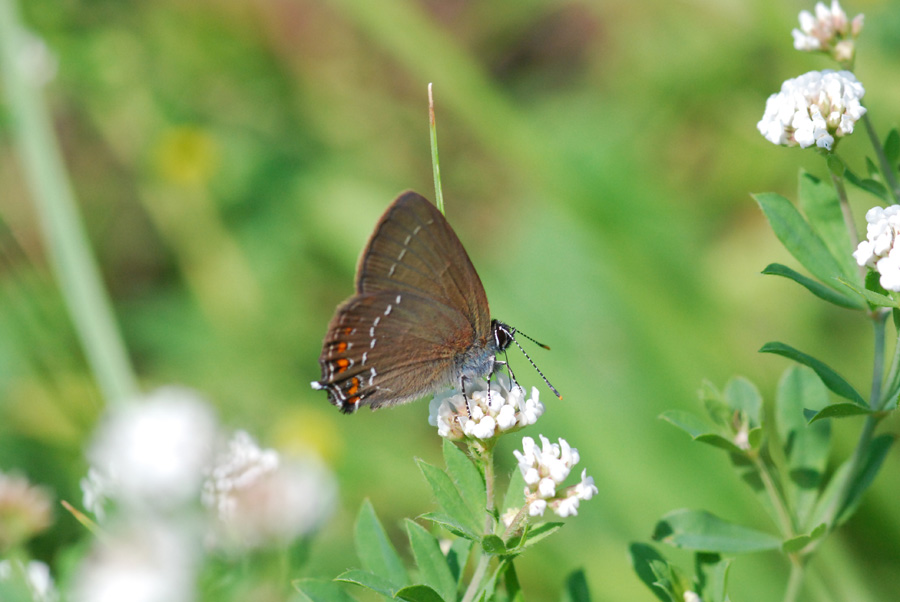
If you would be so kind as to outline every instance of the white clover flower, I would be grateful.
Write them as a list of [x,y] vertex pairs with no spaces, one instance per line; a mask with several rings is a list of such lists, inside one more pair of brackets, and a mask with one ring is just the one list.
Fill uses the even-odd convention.
[[523,451],[514,450],[514,454],[518,462],[518,466],[526,483],[525,494],[529,515],[534,516],[542,515],[548,506],[558,515],[564,517],[576,514],[580,501],[590,499],[599,492],[592,478],[587,476],[586,470],[582,472],[581,481],[576,485],[560,490],[559,487],[569,475],[573,466],[579,462],[580,458],[577,449],[573,448],[563,439],[559,439],[559,443],[552,443],[541,434],[541,447],[538,447],[531,437],[523,437]]
[[[456,388],[435,395],[429,405],[429,423],[433,426],[437,426],[439,435],[452,440],[460,440],[465,438],[490,439],[503,433],[519,429],[535,423],[544,411],[544,406],[539,400],[539,391],[533,387],[530,397],[526,399],[524,389],[504,374],[497,374],[488,381],[478,380],[466,391],[466,397]],[[468,409],[465,401],[468,397]]]
[[95,513],[102,507],[102,499],[108,496],[133,508],[173,508],[197,499],[205,471],[211,462],[217,427],[215,416],[209,405],[195,393],[185,388],[168,387],[159,389],[134,403],[114,410],[106,417],[96,433],[88,453],[94,471],[82,483],[88,505],[92,506]]
[[837,0],[833,0],[830,9],[820,2],[815,5],[815,16],[808,11],[804,10],[799,13],[800,29],[793,29],[792,33],[795,49],[803,51],[816,52],[820,51],[831,54],[835,60],[845,63],[852,62],[855,51],[855,40],[861,32],[864,16],[860,13],[850,22]]
[[275,450],[259,448],[254,440],[245,432],[239,430],[228,444],[228,449],[218,457],[203,487],[202,501],[216,516],[216,525],[209,544],[221,547],[254,548],[269,543],[286,543],[315,529],[333,512],[337,489],[333,475],[316,458],[280,457]]
[[195,538],[189,527],[179,527],[171,522],[150,519],[127,525],[119,525],[108,532],[106,537],[97,540],[91,553],[83,563],[76,576],[72,598],[73,602],[118,602],[125,600],[132,602],[190,602],[194,600],[196,572],[199,556]]
[[52,522],[52,511],[50,494],[41,487],[34,486],[24,477],[0,472],[0,553],[16,547],[35,535],[49,527]]
[[875,269],[880,275],[879,282],[884,289],[900,293],[900,249],[895,243],[900,232],[900,205],[894,205],[886,208],[874,207],[866,213],[867,229],[867,239],[860,242],[853,255],[859,266],[867,266]]
[[860,102],[866,91],[850,71],[823,70],[809,72],[797,78],[784,81],[780,92],[772,95],[768,98],[763,118],[757,123],[757,128],[766,139],[775,144],[806,148],[814,144],[818,147],[831,150],[836,139],[852,133],[856,122],[867,112]]
[[0,565],[0,582],[7,582],[13,580],[15,571],[22,576],[31,596],[32,602],[58,602],[59,594],[55,587],[48,565],[40,561],[30,561],[26,564],[19,560],[1,560]]

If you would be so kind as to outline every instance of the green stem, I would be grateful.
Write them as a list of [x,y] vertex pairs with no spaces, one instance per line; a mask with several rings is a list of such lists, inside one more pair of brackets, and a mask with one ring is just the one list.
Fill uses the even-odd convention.
[[793,556],[792,557],[791,571],[783,600],[783,602],[795,602],[801,590],[805,573],[805,567],[803,561]]
[[895,344],[893,357],[890,369],[885,380],[886,384],[885,391],[883,395],[883,402],[880,407],[882,407],[893,397],[897,394],[900,377],[900,331],[898,331],[898,339]]
[[40,221],[51,264],[88,361],[107,403],[117,403],[135,395],[138,390],[128,356],[116,326],[109,300],[106,295],[99,270],[93,258],[52,127],[48,109],[35,74],[24,71],[22,58],[30,43],[38,43],[26,34],[12,0],[0,0],[0,69],[10,111],[15,140]]
[[[493,445],[480,446],[476,448],[470,447],[470,452],[477,457],[483,470],[486,488],[486,495],[485,504],[486,512],[484,534],[491,535],[494,531],[494,520],[493,516],[494,506],[494,482],[495,478]],[[483,581],[490,563],[491,556],[482,551],[471,580],[461,602],[472,602],[481,590]]]
[[431,148],[434,178],[435,188],[435,201],[440,213],[445,214],[441,182],[436,132],[436,122],[435,118],[432,85],[430,82],[428,88],[429,111],[430,133]]
[[862,117],[868,135],[879,163],[885,181],[895,203],[900,202],[900,185],[895,175],[893,166],[890,165],[884,152],[883,147],[873,126],[872,125],[867,111]]
[[767,466],[758,456],[754,456],[752,459],[775,510],[782,536],[787,540],[795,535],[794,525],[789,510],[786,505],[785,500],[776,486]]
[[[857,248],[859,242],[858,234],[844,183],[843,177],[830,172],[832,181],[838,196],[845,224],[847,228],[853,250]],[[860,269],[863,276],[865,276],[865,268],[863,265]]]

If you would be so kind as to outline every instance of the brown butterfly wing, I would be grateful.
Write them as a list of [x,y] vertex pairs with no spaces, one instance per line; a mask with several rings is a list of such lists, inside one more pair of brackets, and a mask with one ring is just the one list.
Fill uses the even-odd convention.
[[328,391],[330,401],[349,414],[365,404],[373,408],[412,401],[443,387],[455,384],[455,358],[473,345],[475,334],[464,314],[450,307],[413,293],[392,291],[357,295],[338,307],[328,329],[320,359],[322,378],[316,385]]
[[446,219],[431,202],[415,192],[407,191],[399,196],[384,213],[360,259],[357,271],[356,289],[358,294],[385,292],[409,292],[445,305],[462,313],[480,338],[490,334],[490,319],[488,301],[481,281],[467,253]]

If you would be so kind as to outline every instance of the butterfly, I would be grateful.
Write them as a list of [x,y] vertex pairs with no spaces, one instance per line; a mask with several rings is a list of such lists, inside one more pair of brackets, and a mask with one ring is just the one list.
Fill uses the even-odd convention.
[[496,358],[514,341],[515,329],[490,317],[487,295],[473,264],[449,223],[430,201],[409,190],[395,199],[380,218],[358,262],[354,295],[338,306],[328,327],[320,357],[321,379],[310,383],[314,389],[326,389],[330,402],[348,414],[367,404],[372,409],[406,403],[438,391],[492,374],[502,362]]

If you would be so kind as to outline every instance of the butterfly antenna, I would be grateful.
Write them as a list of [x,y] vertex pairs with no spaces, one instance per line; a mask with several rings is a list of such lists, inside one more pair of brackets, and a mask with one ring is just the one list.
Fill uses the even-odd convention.
[[[512,340],[528,360],[553,393],[562,401],[562,397],[558,391],[550,382],[547,378],[537,366],[524,349],[518,342],[514,336],[510,336]],[[521,334],[527,338],[545,349],[549,349],[549,347],[538,342],[527,335],[516,330],[516,334]]]
[[[532,342],[545,349],[550,351],[550,347],[534,339],[520,330],[516,329],[515,333],[523,336]],[[523,352],[524,354],[524,349]],[[527,358],[527,353],[526,356]]]

